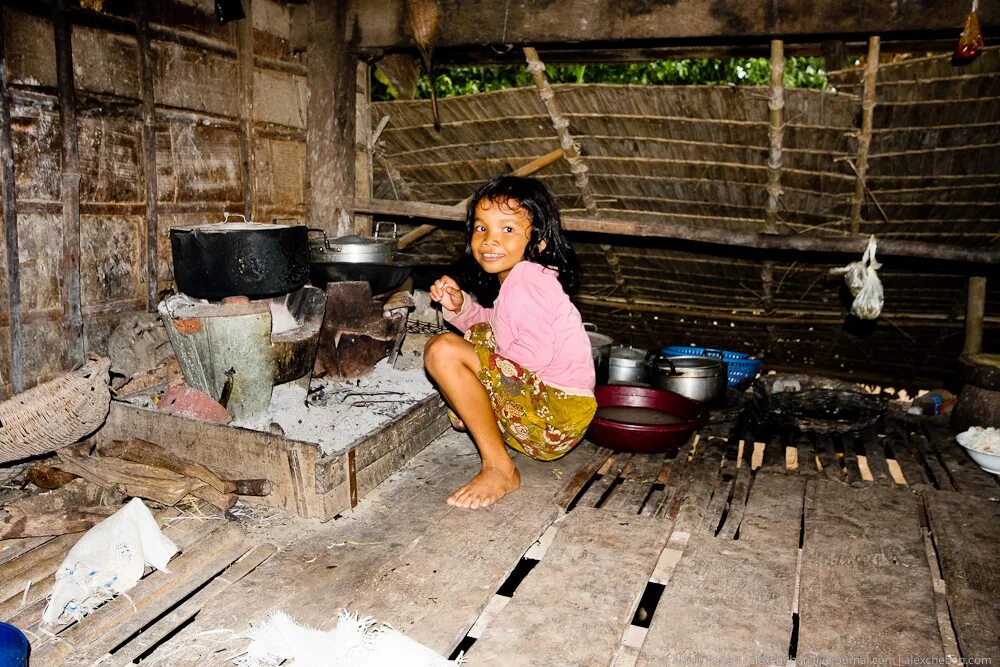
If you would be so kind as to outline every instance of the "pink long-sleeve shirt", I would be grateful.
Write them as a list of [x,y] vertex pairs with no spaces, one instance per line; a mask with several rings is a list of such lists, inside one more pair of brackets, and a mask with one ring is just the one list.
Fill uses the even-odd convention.
[[493,308],[486,308],[476,303],[468,293],[463,292],[464,300],[462,308],[456,313],[444,309],[444,319],[464,332],[476,324],[486,321],[491,325],[496,343],[496,353],[537,374],[546,384],[573,394],[592,395],[595,385],[595,371],[589,338],[583,327],[581,315],[564,291],[554,270],[529,261],[522,261],[515,265],[502,283]]

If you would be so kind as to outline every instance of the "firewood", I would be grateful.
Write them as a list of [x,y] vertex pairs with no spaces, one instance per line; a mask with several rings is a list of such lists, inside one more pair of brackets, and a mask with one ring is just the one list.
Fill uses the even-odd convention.
[[41,488],[51,490],[60,488],[77,478],[77,476],[45,464],[38,464],[29,469],[28,476],[32,483]]
[[[237,480],[226,480],[205,466],[170,452],[156,444],[140,439],[133,438],[128,440],[115,440],[101,446],[98,452],[104,456],[111,456],[139,463],[161,467],[189,477],[200,480],[220,493],[259,496],[269,495],[272,486],[270,481],[265,479]],[[203,498],[214,504],[209,498]]]
[[206,484],[200,484],[191,490],[192,495],[205,501],[222,510],[226,510],[232,507],[239,498],[235,493],[223,493]]
[[0,519],[0,539],[9,539],[26,537],[55,536],[86,531],[118,510],[118,507],[108,506],[95,506],[39,513],[25,514],[14,507],[6,512],[7,516]]
[[130,496],[146,498],[168,505],[174,505],[191,492],[199,481],[159,467],[126,461],[114,457],[96,456],[88,456],[85,451],[75,447],[67,447],[58,451],[59,468],[71,472],[102,486],[122,491]]
[[273,486],[272,481],[265,479],[244,479],[240,480],[233,480],[235,487],[234,492],[239,495],[246,496],[264,496],[268,495],[272,492]]

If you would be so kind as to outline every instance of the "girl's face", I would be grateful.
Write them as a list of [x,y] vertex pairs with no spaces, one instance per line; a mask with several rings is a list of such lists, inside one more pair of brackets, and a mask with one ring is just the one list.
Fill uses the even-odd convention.
[[[472,255],[486,273],[496,274],[502,283],[515,265],[525,259],[524,255],[531,236],[532,223],[526,211],[516,201],[506,200],[501,201],[484,199],[477,205],[470,244]],[[544,249],[544,240],[540,246]]]

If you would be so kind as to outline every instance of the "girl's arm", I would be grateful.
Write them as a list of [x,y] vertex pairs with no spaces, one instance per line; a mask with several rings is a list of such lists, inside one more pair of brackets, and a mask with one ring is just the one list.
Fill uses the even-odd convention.
[[462,294],[464,297],[461,308],[457,311],[451,311],[446,308],[442,309],[443,316],[446,321],[464,332],[470,328],[475,324],[489,321],[493,310],[492,308],[485,308],[479,304],[467,293],[463,291]]

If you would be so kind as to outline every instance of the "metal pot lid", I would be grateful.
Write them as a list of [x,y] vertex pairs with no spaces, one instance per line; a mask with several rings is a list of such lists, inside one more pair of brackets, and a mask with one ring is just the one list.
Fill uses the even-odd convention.
[[654,367],[657,371],[664,372],[675,377],[711,377],[726,374],[725,364],[722,360],[698,356],[680,356],[676,357],[660,358],[654,362]]
[[646,365],[648,354],[647,350],[624,345],[619,345],[611,347],[609,362],[612,365],[624,367],[642,367]]
[[611,346],[613,339],[609,336],[592,331],[586,331],[592,347],[600,347]]
[[[181,226],[172,228],[171,232],[223,233],[245,231],[270,231],[286,229],[291,225],[264,223],[249,221],[241,214],[233,214],[226,212],[222,221],[190,226]],[[230,221],[231,217],[235,221]]]

